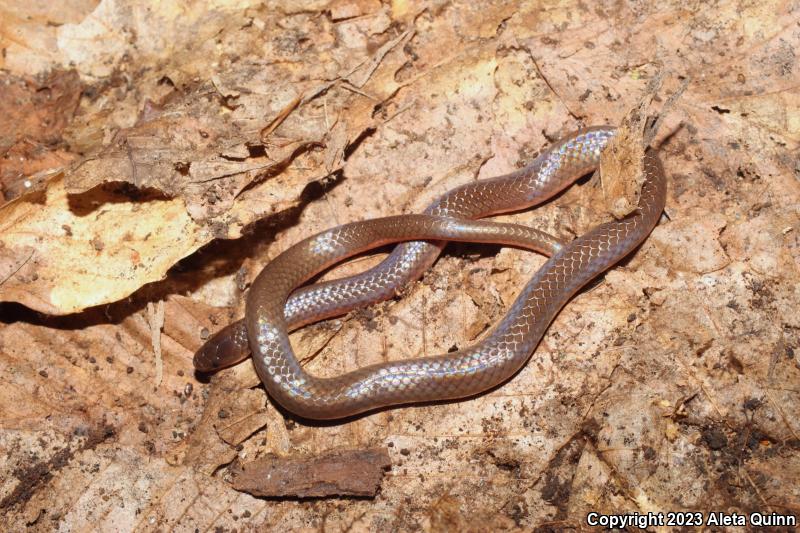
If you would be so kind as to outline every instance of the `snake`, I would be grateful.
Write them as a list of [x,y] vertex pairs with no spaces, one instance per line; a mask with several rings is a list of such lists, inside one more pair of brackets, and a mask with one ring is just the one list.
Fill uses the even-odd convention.
[[[504,383],[525,365],[558,312],[579,290],[637,248],[657,224],[666,203],[666,179],[661,162],[653,150],[646,150],[641,163],[641,189],[636,209],[626,217],[601,224],[568,243],[523,225],[476,220],[492,215],[529,208],[550,199],[584,175],[597,168],[601,152],[615,134],[614,127],[596,126],[573,132],[543,151],[528,165],[506,175],[466,183],[442,195],[421,214],[391,216],[343,224],[302,240],[272,259],[254,279],[246,299],[245,318],[222,329],[195,353],[194,364],[199,371],[212,371],[238,361],[252,353],[255,369],[270,397],[287,410],[302,418],[322,420],[340,419],[386,407],[470,397]],[[288,333],[304,325],[392,297],[400,288],[419,277],[433,264],[447,241],[491,242],[533,249],[550,257],[524,287],[499,323],[475,345],[445,354],[372,364],[334,377],[319,377],[306,372],[293,352]],[[375,247],[401,242],[378,266],[358,275],[302,287],[303,283],[338,262]]]

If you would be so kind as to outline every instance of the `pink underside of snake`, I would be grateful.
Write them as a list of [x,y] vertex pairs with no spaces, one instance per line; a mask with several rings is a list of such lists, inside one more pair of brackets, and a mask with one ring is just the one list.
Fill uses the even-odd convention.
[[[655,226],[665,205],[666,185],[660,163],[652,151],[645,154],[644,181],[637,211],[623,220],[603,224],[564,246],[540,232],[522,226],[465,221],[529,207],[548,199],[597,166],[600,152],[613,134],[613,128],[597,127],[579,131],[550,147],[525,168],[504,176],[473,182],[446,193],[426,210],[425,215],[390,217],[343,225],[309,238],[288,249],[269,264],[254,281],[248,296],[244,324],[234,323],[209,341],[195,356],[196,367],[206,371],[235,360],[252,348],[255,367],[269,394],[285,408],[304,418],[336,419],[391,405],[468,397],[508,380],[530,357],[553,318],[574,293],[638,246]],[[498,242],[532,248],[553,255],[523,289],[501,322],[479,344],[450,354],[371,365],[336,377],[325,378],[309,375],[299,364],[289,343],[288,330],[391,297],[400,287],[417,278],[435,261],[443,244],[418,241],[401,245],[383,262],[372,270],[356,276],[294,290],[309,278],[346,257],[386,243],[417,239]]]

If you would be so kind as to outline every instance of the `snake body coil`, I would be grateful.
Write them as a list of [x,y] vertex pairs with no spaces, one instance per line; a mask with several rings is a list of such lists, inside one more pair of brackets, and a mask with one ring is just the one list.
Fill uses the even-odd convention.
[[[666,184],[660,163],[652,151],[645,154],[643,185],[637,210],[627,218],[603,224],[565,245],[540,232],[517,225],[465,220],[528,207],[546,200],[598,165],[599,153],[613,134],[613,128],[586,128],[560,141],[523,169],[501,177],[473,182],[448,192],[426,210],[425,214],[381,218],[342,225],[304,240],[277,256],[256,278],[248,296],[244,323],[234,323],[209,341],[195,356],[195,366],[204,371],[228,363],[252,350],[255,367],[269,394],[286,409],[309,419],[335,419],[386,406],[415,402],[460,398],[482,392],[508,379],[527,361],[555,315],[576,292],[639,245],[656,225],[665,204]],[[311,277],[346,257],[387,243],[420,239],[498,242],[536,249],[552,256],[523,289],[504,318],[487,337],[474,346],[445,355],[375,364],[332,378],[315,377],[304,371],[292,351],[288,330],[390,297],[398,288],[421,275],[437,258],[443,243],[412,242],[401,245],[380,265],[360,275],[294,290]]]

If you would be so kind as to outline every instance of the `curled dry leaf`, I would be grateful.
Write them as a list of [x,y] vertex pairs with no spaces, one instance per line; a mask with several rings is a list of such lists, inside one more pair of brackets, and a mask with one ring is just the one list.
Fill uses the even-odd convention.
[[0,289],[1,299],[20,302],[34,309],[53,314],[63,314],[124,298],[147,281],[162,279],[169,268],[203,243],[207,231],[190,218],[181,199],[131,200],[130,190],[110,187],[94,189],[82,195],[68,195],[62,177],[56,177],[43,191],[26,195],[6,205],[0,212],[0,259],[6,278]]
[[599,168],[606,211],[619,220],[633,212],[638,204],[643,180],[643,160],[644,152],[659,134],[659,128],[672,111],[675,104],[686,89],[688,82],[684,81],[670,96],[658,112],[658,116],[650,116],[651,104],[663,84],[665,73],[660,71],[648,84],[649,90],[631,110],[622,118],[616,134],[606,148],[601,156]]
[[632,129],[630,124],[623,123],[601,157],[600,171],[605,210],[618,219],[623,218],[635,210],[638,203],[642,182],[642,164],[644,152],[642,129]]
[[660,77],[656,77],[657,83],[651,83],[651,90],[622,120],[616,134],[602,154],[599,167],[606,211],[618,219],[623,218],[635,210],[638,203],[643,179],[642,175],[644,150],[647,148],[645,138],[649,105],[661,85]]

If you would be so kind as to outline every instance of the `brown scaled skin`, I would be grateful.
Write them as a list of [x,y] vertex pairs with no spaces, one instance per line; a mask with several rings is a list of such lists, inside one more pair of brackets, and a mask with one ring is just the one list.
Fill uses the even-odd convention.
[[[602,149],[613,134],[613,127],[590,127],[568,136],[544,150],[531,163],[520,169],[505,175],[466,184],[447,192],[436,200],[425,210],[425,214],[467,219],[476,219],[499,213],[520,210],[542,203],[567,187],[583,175],[595,169]],[[421,276],[434,263],[445,243],[421,241],[401,244],[379,265],[365,272],[352,276],[299,288],[291,294],[284,310],[288,327],[290,331],[316,321],[344,314],[352,310],[393,297],[400,289]],[[222,329],[200,348],[194,358],[195,368],[202,372],[212,372],[239,362],[250,356],[250,347],[244,320],[239,320]]]
[[[337,261],[374,246],[409,239],[442,239],[508,243],[509,226],[425,216],[400,216],[354,223],[334,228],[298,243],[277,257],[257,277],[248,296],[245,322],[256,369],[270,395],[288,410],[310,419],[336,419],[387,406],[412,402],[460,398],[482,392],[507,380],[528,360],[555,315],[576,292],[639,245],[656,225],[665,204],[666,184],[660,163],[653,153],[647,153],[644,162],[644,182],[637,212],[624,219],[603,224],[559,249],[528,283],[503,319],[485,339],[474,346],[446,355],[371,365],[333,378],[320,378],[307,374],[300,366],[289,343],[288,330],[293,315],[285,310],[288,297],[299,284]],[[600,149],[613,133],[610,129],[593,128],[568,138],[549,151],[548,158],[538,171],[550,196],[554,187],[547,180],[575,169],[589,170],[596,164]],[[507,176],[494,180],[478,181],[450,193],[450,198],[471,204],[467,207],[480,216],[504,210],[514,201],[537,201],[535,194],[526,195],[531,184]],[[327,316],[332,306],[321,299],[319,308],[302,309],[304,318]],[[417,243],[403,245],[413,248]]]

